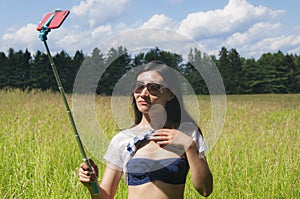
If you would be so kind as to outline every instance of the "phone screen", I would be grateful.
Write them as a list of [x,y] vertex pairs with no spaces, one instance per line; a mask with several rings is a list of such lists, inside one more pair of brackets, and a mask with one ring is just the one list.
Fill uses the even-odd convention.
[[66,11],[56,11],[51,13],[47,13],[39,24],[37,28],[38,31],[42,30],[42,27],[53,14],[54,16],[52,20],[48,26],[48,28],[53,29],[59,28],[60,26],[69,14],[71,12],[68,10],[64,10]]

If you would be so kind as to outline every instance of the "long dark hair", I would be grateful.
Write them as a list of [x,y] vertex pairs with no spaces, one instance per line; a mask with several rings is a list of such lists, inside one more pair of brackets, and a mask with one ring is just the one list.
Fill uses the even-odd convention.
[[[164,63],[160,61],[153,61],[141,66],[141,71],[139,71],[137,76],[142,73],[148,71],[154,71],[158,73],[163,77],[165,85],[174,95],[173,99],[167,102],[165,108],[167,115],[167,119],[164,128],[176,128],[176,129],[180,126],[181,122],[193,122],[197,126],[198,126],[195,122],[187,112],[184,107],[182,94],[180,85],[177,76],[177,74],[174,69]],[[132,104],[134,111],[135,121],[135,125],[140,124],[142,117],[142,113],[138,110],[134,96]],[[200,128],[198,127],[200,132],[201,134]]]

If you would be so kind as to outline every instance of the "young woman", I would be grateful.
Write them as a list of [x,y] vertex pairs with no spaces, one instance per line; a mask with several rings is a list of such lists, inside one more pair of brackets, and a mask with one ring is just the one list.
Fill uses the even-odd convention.
[[[128,129],[123,130],[114,136],[107,150],[105,157],[107,162],[105,171],[100,184],[100,194],[96,195],[91,195],[92,198],[110,199],[114,198],[115,193],[123,174],[128,187],[128,199],[150,199],[154,198],[159,199],[183,199],[187,173],[191,171],[191,180],[196,190],[203,196],[208,196],[212,193],[213,187],[213,178],[204,154],[204,152],[207,148],[204,142],[200,129],[186,111],[183,105],[181,90],[175,74],[174,70],[161,62],[153,61],[143,66],[137,77],[133,97],[133,106],[135,117],[135,125]],[[82,163],[79,170],[79,180],[91,191],[90,182],[98,179],[97,172],[90,173],[86,164]],[[93,168],[97,168],[95,164]]]

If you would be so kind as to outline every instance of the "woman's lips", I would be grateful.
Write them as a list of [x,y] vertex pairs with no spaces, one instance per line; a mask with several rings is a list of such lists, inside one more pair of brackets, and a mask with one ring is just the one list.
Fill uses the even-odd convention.
[[148,105],[149,103],[147,101],[143,100],[139,100],[138,103],[141,105]]

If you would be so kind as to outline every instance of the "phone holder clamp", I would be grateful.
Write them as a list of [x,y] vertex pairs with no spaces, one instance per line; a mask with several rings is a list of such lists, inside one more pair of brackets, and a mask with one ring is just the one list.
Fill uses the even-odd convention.
[[[55,15],[55,13],[53,13],[44,24],[43,23],[42,30],[40,32],[39,37],[41,40],[42,41],[46,41],[47,39],[47,34],[52,30],[49,27],[49,26]],[[56,9],[55,12],[59,12],[61,11],[60,9]]]
[[55,15],[53,14],[52,14],[42,27],[42,30],[40,32],[39,37],[41,40],[42,41],[46,41],[47,39],[47,34],[52,30],[48,27]]

